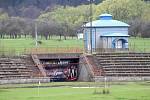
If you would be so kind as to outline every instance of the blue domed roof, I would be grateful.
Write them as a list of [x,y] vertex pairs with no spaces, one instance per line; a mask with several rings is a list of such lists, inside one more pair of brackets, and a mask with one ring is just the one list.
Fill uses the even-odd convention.
[[105,13],[100,15],[101,16],[111,16],[112,18],[112,15],[110,14]]
[[[92,27],[129,27],[129,25],[123,22],[117,20],[113,20],[112,17],[112,15],[108,14],[102,14],[99,16],[99,20],[93,21],[92,23]],[[91,27],[90,23],[91,22],[87,23],[84,27]]]
[[112,20],[112,15],[110,14],[101,14],[99,17],[100,20]]

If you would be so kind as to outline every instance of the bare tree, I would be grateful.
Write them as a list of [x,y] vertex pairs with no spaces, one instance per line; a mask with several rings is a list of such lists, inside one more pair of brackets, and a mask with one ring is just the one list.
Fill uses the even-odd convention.
[[142,26],[141,35],[143,38],[150,38],[150,22],[145,22]]
[[129,31],[129,33],[130,35],[135,37],[139,35],[140,37],[141,35],[141,34],[142,20],[140,19],[133,19],[135,20],[131,20],[128,22],[130,26]]
[[37,18],[41,13],[41,9],[38,8],[34,6],[29,6],[28,8],[24,8],[20,9],[21,13],[22,18],[23,17],[30,18]]

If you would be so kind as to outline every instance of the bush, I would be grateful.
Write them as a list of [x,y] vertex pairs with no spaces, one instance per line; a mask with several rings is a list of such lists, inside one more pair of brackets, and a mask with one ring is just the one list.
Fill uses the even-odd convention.
[[109,89],[103,89],[102,94],[110,94],[110,93]]

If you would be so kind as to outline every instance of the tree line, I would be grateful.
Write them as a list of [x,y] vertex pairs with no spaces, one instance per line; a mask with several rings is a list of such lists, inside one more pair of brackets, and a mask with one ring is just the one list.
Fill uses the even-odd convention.
[[[138,36],[146,38],[150,37],[150,2],[141,0],[106,0],[97,5],[93,4],[93,20],[94,20],[98,19],[99,15],[103,13],[109,13],[113,15],[113,19],[119,20],[127,23],[130,25],[129,32],[130,35],[135,37]],[[59,7],[53,11],[44,13],[39,16],[39,19],[44,20],[52,20],[64,23],[68,25],[70,27],[68,28],[73,28],[75,29],[80,26],[85,22],[89,22],[90,20],[90,6],[88,5],[80,5],[82,6],[74,7],[69,7],[69,6],[64,9],[60,7]]]
[[[22,36],[26,37],[30,34],[34,39],[35,35],[35,29],[37,25],[37,31],[39,36],[43,37],[46,39],[51,39],[52,36],[56,35],[60,37],[61,40],[63,35],[64,39],[68,36],[76,36],[77,32],[83,31],[81,27],[85,22],[89,22],[90,16],[90,6],[88,5],[82,5],[74,7],[75,6],[66,6],[66,7],[58,5],[55,5],[52,10],[48,10],[41,13],[40,13],[36,19],[34,19],[31,17],[15,17],[9,16],[9,14],[2,9],[0,9],[0,38],[21,38]],[[93,4],[93,20],[96,20],[100,14],[104,13],[108,13],[112,14],[114,18],[112,19],[115,19],[126,22],[126,23],[130,24],[129,34],[132,36],[150,37],[150,4],[149,2],[145,2],[141,0],[105,0],[101,3],[97,4]],[[36,12],[36,9],[27,9],[32,12],[29,15],[33,16]]]
[[[0,8],[1,8],[5,11],[11,16],[16,16],[25,17],[32,18],[36,18],[43,12],[47,11],[51,11],[56,5],[60,5],[65,7],[66,5],[73,6],[78,6],[82,4],[89,4],[89,1],[87,0],[0,0]],[[104,0],[94,0],[95,5],[96,4],[101,2]]]
[[97,6],[97,9],[95,15],[95,19],[96,17],[99,13],[103,13],[106,12],[112,14],[114,16],[114,20],[115,19],[126,22],[127,23],[130,25],[129,32],[130,35],[135,37],[138,36],[146,38],[150,37],[150,2],[147,0],[145,0],[145,2],[142,0],[105,0],[105,1]]

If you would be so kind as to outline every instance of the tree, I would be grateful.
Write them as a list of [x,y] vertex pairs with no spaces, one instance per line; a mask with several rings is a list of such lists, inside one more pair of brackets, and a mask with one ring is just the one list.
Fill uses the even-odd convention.
[[[65,40],[67,35],[68,37],[71,34],[75,34],[78,29],[77,29],[79,26],[80,28],[83,23],[84,22],[88,20],[89,20],[89,13],[87,13],[89,9],[86,8],[90,8],[88,7],[90,6],[84,5],[76,7],[70,7],[68,5],[65,9],[62,7],[61,6],[56,9],[52,12],[47,12],[41,15],[40,15],[38,19],[41,20],[51,20],[57,23],[58,26],[62,26],[60,27],[59,27],[62,33],[60,34],[60,38],[62,34],[64,37]],[[69,33],[72,32],[74,33]]]
[[[69,6],[67,5],[71,6],[75,6],[73,7],[78,6],[83,4],[87,4],[90,3],[86,0],[0,0],[0,8],[4,8],[5,12],[6,10],[7,12],[10,16],[23,16],[24,14],[29,16],[30,15],[30,11],[25,11],[24,13],[23,9],[27,9],[34,6],[34,8],[40,9],[42,12],[49,6],[51,8],[53,8],[53,6],[58,5],[65,6],[63,5]],[[103,1],[104,0],[95,0],[96,5],[97,4]]]
[[145,28],[148,26],[146,25],[145,27],[144,23],[145,21],[149,22],[150,20],[150,4],[145,2],[142,0],[106,0],[104,1],[100,4],[97,6],[96,13],[94,16],[97,16],[102,13],[109,13],[113,15],[114,19],[115,19],[126,22],[130,25],[129,32],[130,35],[133,36],[142,36],[145,34],[140,31],[142,31],[142,27]]
[[141,20],[137,18],[133,20],[131,20],[128,22],[130,25],[129,30],[129,34],[132,36],[136,37],[137,36],[141,36],[141,31],[142,27],[141,29],[143,23],[142,20]]
[[21,13],[22,18],[23,17],[30,18],[36,18],[40,15],[41,11],[42,10],[34,6],[29,6],[28,8],[24,8],[20,9]]
[[[24,19],[17,17],[11,17],[11,18],[4,20],[0,23],[1,25],[0,30],[3,35],[6,35],[4,34],[9,35],[10,35],[10,38],[19,38],[17,37],[21,38],[21,35],[23,35],[26,29],[26,25],[27,27],[26,23],[25,19]],[[0,36],[3,37],[4,39],[4,36]]]
[[6,26],[5,28],[6,24],[5,23],[8,18],[9,20],[9,17],[7,13],[3,11],[5,10],[1,9],[0,10],[0,38],[4,38],[4,36],[6,33]]
[[141,35],[143,38],[150,38],[150,22],[145,22],[142,26]]
[[[114,19],[116,19],[127,22],[129,20],[131,20],[137,18],[142,18],[142,17],[146,10],[147,9],[150,9],[147,4],[144,1],[140,0],[106,0],[104,1],[100,4],[97,6],[96,15],[94,16],[97,16],[102,13],[109,13],[113,15]],[[147,10],[147,14],[146,16],[150,15],[150,10],[149,11]]]
[[0,7],[0,21],[3,21],[9,18],[8,14],[2,9]]
[[17,36],[20,32],[20,28],[21,29],[19,24],[18,23],[18,18],[12,17],[12,18],[7,20],[7,26],[6,24],[7,30],[7,32],[10,36],[10,38],[17,38]]

